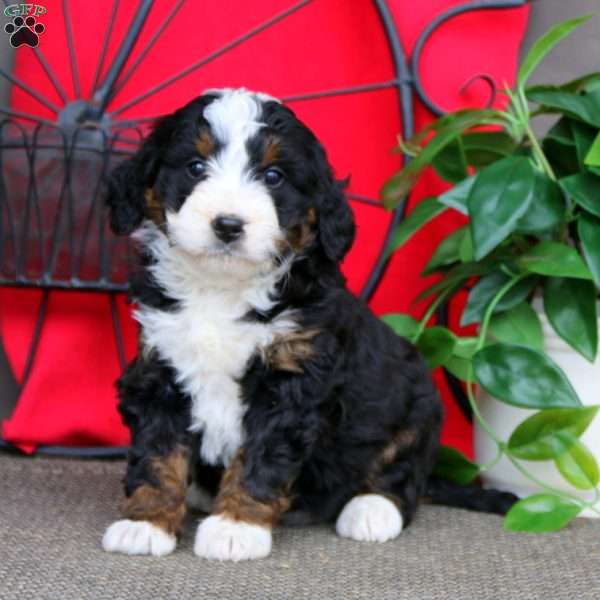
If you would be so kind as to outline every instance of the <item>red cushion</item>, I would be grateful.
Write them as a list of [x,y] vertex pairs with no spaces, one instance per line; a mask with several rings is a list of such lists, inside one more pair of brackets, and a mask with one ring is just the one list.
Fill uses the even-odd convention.
[[[119,114],[122,119],[166,113],[209,87],[242,86],[284,96],[393,79],[391,56],[373,3],[367,0],[316,0],[153,97]],[[106,295],[53,291],[35,365],[12,418],[3,423],[3,436],[26,450],[41,444],[78,445],[119,445],[127,443],[127,434],[116,412],[113,382],[119,372],[108,302]],[[476,73],[486,73],[500,84],[513,81],[519,45],[525,29],[528,12],[527,8],[479,11],[454,18],[434,33],[423,54],[420,69],[425,88],[433,99],[446,109],[485,105],[489,91],[485,85],[477,82],[461,94],[460,87]],[[399,155],[390,153],[401,127],[397,95],[391,88],[378,91],[324,99],[290,102],[290,106],[311,126],[326,146],[338,176],[352,175],[350,191],[376,198],[381,185],[399,166]],[[292,0],[265,0],[259,3],[198,2],[185,4],[109,108],[114,109],[293,4]],[[406,311],[421,314],[423,306],[413,307],[410,301],[430,280],[419,275],[437,240],[459,224],[458,214],[439,218],[395,255],[371,304],[376,313]],[[69,2],[83,96],[89,93],[104,33],[112,4],[73,0]],[[41,292],[4,289],[0,290],[1,332],[13,369],[21,375]],[[344,265],[352,290],[360,290],[379,250],[389,215],[380,209],[354,203],[358,227],[358,238]],[[74,96],[65,42],[65,29],[60,1],[46,1],[47,13],[39,19],[47,26],[39,45],[70,97]],[[389,1],[404,48],[410,52],[420,31],[438,14],[463,0]],[[59,105],[60,100],[29,49],[17,51],[16,74]],[[443,439],[470,453],[471,430],[438,378],[448,410]],[[175,3],[165,0],[156,2],[128,65],[132,63]],[[121,2],[107,57],[112,57],[130,21],[136,2]],[[53,113],[16,87],[11,102],[19,110],[53,119]],[[444,184],[432,173],[425,174],[411,197],[411,207],[424,196],[440,192]],[[129,357],[135,352],[135,328],[122,297],[119,302]],[[417,130],[431,119],[431,115],[418,104],[415,113]]]

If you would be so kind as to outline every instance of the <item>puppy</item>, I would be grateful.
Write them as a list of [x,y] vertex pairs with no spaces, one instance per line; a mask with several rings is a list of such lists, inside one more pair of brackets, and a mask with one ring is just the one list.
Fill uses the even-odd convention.
[[120,411],[133,436],[125,484],[124,519],[111,524],[103,537],[104,550],[132,554],[166,555],[173,551],[186,513],[186,496],[211,514],[198,525],[193,552],[206,559],[235,560],[263,558],[271,552],[273,526],[279,523],[335,522],[338,535],[356,540],[382,542],[395,538],[413,519],[419,498],[427,493],[439,501],[504,513],[507,497],[471,491],[462,494],[430,478],[438,446],[442,414],[441,403],[426,366],[412,344],[397,336],[346,289],[339,265],[352,243],[356,227],[340,181],[335,180],[321,144],[290,110],[272,97],[239,89],[209,91],[158,123],[135,156],[117,167],[109,181],[108,200],[113,230],[120,234],[134,233],[140,249],[140,270],[132,277],[131,288],[141,332],[138,355],[119,380]]

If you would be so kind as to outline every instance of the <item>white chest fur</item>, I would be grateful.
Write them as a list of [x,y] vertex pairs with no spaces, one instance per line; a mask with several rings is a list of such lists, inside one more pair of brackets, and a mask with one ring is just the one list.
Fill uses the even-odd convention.
[[243,441],[242,420],[245,410],[238,382],[253,354],[270,344],[274,336],[273,328],[261,323],[243,321],[244,312],[229,299],[225,293],[209,295],[200,295],[179,309],[172,312],[159,311],[155,309],[142,308],[137,315],[142,327],[145,345],[154,348],[176,371],[179,382],[192,399],[192,430],[203,432],[202,456],[208,463],[226,463]]
[[[191,430],[202,432],[201,455],[210,464],[226,464],[243,442],[244,435],[242,422],[246,407],[241,396],[239,381],[253,355],[271,344],[275,337],[294,328],[292,315],[283,313],[274,321],[267,323],[245,320],[245,316],[251,308],[268,309],[272,303],[269,295],[281,273],[274,273],[268,277],[258,277],[244,283],[238,280],[235,285],[221,280],[213,273],[210,279],[205,272],[199,278],[197,265],[189,265],[179,256],[177,261],[161,260],[153,269],[154,276],[180,305],[175,309],[164,311],[141,305],[136,315],[141,327],[145,347],[152,348],[175,369],[179,383],[192,399]],[[170,248],[168,259],[174,250]]]

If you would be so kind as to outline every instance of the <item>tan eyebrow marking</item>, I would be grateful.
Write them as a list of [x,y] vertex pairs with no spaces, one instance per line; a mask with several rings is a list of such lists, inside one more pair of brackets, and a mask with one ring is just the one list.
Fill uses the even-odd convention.
[[216,145],[215,141],[213,137],[207,129],[202,129],[196,141],[196,148],[199,153],[202,157],[206,159],[214,152]]
[[265,167],[269,165],[278,160],[281,150],[281,141],[279,137],[275,136],[271,136],[267,139],[261,163],[261,167]]

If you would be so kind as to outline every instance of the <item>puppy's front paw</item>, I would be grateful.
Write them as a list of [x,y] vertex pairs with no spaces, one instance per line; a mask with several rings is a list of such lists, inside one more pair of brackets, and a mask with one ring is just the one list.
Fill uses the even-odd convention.
[[218,515],[208,517],[201,522],[196,533],[194,552],[198,556],[210,559],[239,561],[266,557],[271,552],[272,538],[270,529],[257,525],[231,520]]
[[102,540],[103,549],[108,552],[119,552],[132,555],[143,555],[164,556],[174,551],[176,544],[176,537],[147,521],[136,521],[126,519],[115,522],[107,528]]
[[337,519],[336,530],[340,536],[350,538],[358,541],[383,542],[397,537],[403,528],[403,519],[397,507],[389,499],[377,494],[366,494],[352,498],[345,506]]

